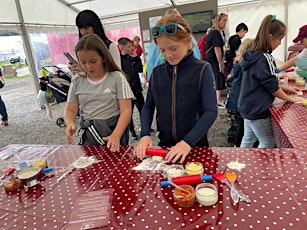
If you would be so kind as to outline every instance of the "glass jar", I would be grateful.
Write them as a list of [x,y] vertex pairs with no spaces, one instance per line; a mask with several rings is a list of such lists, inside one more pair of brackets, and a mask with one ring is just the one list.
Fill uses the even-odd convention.
[[[187,207],[191,207],[195,202],[196,194],[195,196],[195,191],[193,187],[189,185],[179,185],[181,186],[176,187],[173,192],[173,196],[174,200],[178,206],[186,208]],[[182,190],[183,188],[184,190]]]
[[218,200],[218,194],[216,186],[212,184],[208,183],[202,183],[198,185],[197,185],[195,190],[196,192],[196,199],[199,204],[206,206],[210,206],[215,204]]
[[168,166],[168,168],[166,169],[166,173],[167,175],[168,181],[172,181],[170,180],[174,177],[183,176],[185,173],[185,171],[182,165],[176,164],[175,164]]
[[185,167],[186,173],[188,175],[195,175],[200,174],[202,176],[204,172],[203,164],[198,162],[189,162],[191,163],[187,163]]
[[297,76],[295,79],[296,85],[299,86],[304,86],[305,84],[305,79],[301,77]]

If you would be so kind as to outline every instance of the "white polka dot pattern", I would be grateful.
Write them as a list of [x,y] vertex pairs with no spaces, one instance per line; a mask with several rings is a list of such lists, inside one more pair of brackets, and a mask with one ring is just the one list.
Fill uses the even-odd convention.
[[[196,203],[191,208],[181,208],[174,203],[171,187],[161,187],[160,182],[166,179],[162,172],[152,171],[131,170],[141,161],[132,156],[132,147],[122,147],[120,153],[111,153],[108,149],[98,146],[29,146],[15,145],[11,147],[23,157],[31,156],[40,153],[47,158],[49,167],[55,167],[54,174],[43,178],[40,184],[26,191],[22,189],[14,192],[7,193],[2,189],[0,196],[0,226],[4,229],[63,229],[67,225],[76,197],[81,194],[91,191],[110,188],[114,189],[109,225],[104,229],[248,229],[304,229],[307,225],[307,198],[306,194],[307,184],[307,152],[303,149],[260,149],[226,148],[194,148],[188,157],[186,162],[195,161],[203,163],[205,174],[211,174],[224,171],[228,162],[237,161],[247,165],[240,171],[236,171],[237,177],[236,186],[250,197],[252,203],[248,204],[241,201],[237,204],[232,203],[229,188],[217,181],[210,181],[217,185],[219,200],[214,206],[206,207]],[[65,173],[71,163],[81,156],[94,156],[100,162],[84,169],[74,169],[56,184],[56,179]]]
[[[274,103],[270,110],[271,115],[272,127],[277,147],[280,148],[307,148],[307,140],[306,142],[307,134],[307,124],[306,120],[307,116],[307,107],[303,107],[300,103]],[[307,98],[307,92],[305,89],[303,97]]]

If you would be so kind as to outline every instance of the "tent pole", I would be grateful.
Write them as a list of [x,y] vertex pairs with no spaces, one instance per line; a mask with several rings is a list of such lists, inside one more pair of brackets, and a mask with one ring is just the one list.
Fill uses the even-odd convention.
[[30,73],[34,86],[36,94],[38,94],[39,89],[39,85],[38,76],[35,64],[35,61],[32,50],[32,45],[31,45],[29,33],[27,31],[24,20],[22,12],[21,7],[19,0],[15,0],[15,2],[18,14],[19,20],[21,24],[22,40],[23,38],[24,47],[26,55],[28,65]]
[[[289,13],[289,0],[285,0],[285,23],[287,26],[288,29],[289,27],[289,23],[288,19]],[[284,46],[285,51],[284,54],[285,54],[284,56],[284,60],[287,61],[288,51],[287,45],[288,43],[288,36],[286,36],[285,39],[285,48]]]

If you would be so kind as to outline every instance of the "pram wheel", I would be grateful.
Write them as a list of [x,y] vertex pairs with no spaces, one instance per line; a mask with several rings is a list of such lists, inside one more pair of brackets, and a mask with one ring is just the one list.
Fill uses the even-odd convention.
[[63,118],[59,118],[56,120],[56,124],[60,127],[65,127],[66,126]]

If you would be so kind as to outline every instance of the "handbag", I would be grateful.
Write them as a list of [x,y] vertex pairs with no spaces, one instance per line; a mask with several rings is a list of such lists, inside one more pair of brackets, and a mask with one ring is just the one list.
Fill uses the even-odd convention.
[[4,83],[0,80],[0,88],[3,88],[4,87]]

